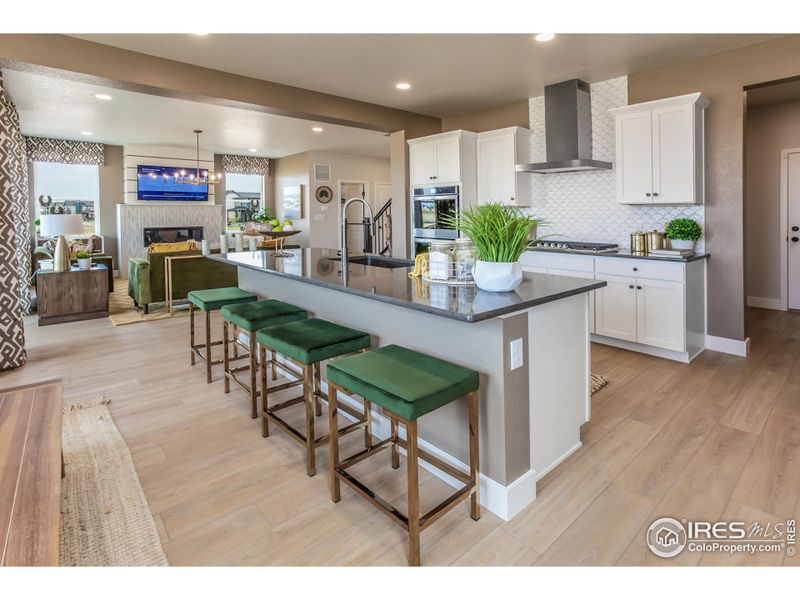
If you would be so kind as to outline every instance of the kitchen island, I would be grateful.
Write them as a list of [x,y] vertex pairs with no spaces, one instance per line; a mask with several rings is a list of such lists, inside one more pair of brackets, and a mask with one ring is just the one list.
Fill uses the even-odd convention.
[[[513,293],[488,293],[471,286],[450,286],[408,277],[411,267],[405,260],[351,257],[345,274],[336,250],[311,248],[288,251],[283,259],[271,251],[229,253],[208,258],[238,266],[239,286],[262,297],[278,299],[305,308],[313,315],[370,333],[374,347],[395,343],[474,369],[482,375],[479,402],[480,432],[481,504],[505,519],[511,518],[536,498],[536,481],[580,447],[580,426],[590,418],[589,365],[589,292],[605,286],[605,282],[543,274],[528,274]],[[461,400],[420,419],[420,447],[462,469],[468,455],[465,402]],[[388,421],[375,414],[375,436],[388,436]],[[455,486],[455,481],[431,465],[425,466]]]

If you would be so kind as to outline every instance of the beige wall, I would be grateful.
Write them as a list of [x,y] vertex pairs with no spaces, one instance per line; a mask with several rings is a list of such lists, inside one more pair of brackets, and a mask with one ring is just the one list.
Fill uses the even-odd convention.
[[252,109],[325,122],[343,124],[389,132],[405,129],[413,138],[441,131],[441,120],[437,118],[266,81],[173,61],[61,35],[49,34],[0,34],[0,65],[83,81],[99,85],[110,85],[116,88]]
[[[104,236],[104,253],[113,257],[115,270],[121,268],[116,264],[117,250],[117,228],[116,205],[124,201],[124,181],[123,150],[122,146],[105,145],[105,165],[99,168],[99,234]],[[127,273],[121,273],[122,277],[127,277]]]
[[[310,237],[308,213],[309,191],[309,152],[304,152],[271,161],[274,187],[274,196],[275,208],[280,207],[283,199],[283,190],[285,186],[303,185],[304,219],[293,219],[294,227],[302,232],[291,237],[287,243],[298,244],[306,248],[310,243]],[[284,218],[279,209],[275,213],[280,219]]]
[[747,241],[746,253],[747,275],[746,289],[747,295],[759,298],[780,299],[780,249],[785,240],[785,233],[780,231],[780,188],[781,150],[787,148],[800,148],[800,100],[789,102],[748,108],[745,139],[746,143],[746,219]]
[[396,257],[408,258],[413,248],[410,241],[411,224],[410,219],[410,195],[407,138],[403,130],[390,134],[390,162],[393,204],[392,209],[392,255]]
[[750,85],[800,75],[800,36],[788,36],[777,40],[629,76],[629,102],[635,103],[700,91],[711,99],[706,122],[707,148],[706,152],[707,186],[706,215],[706,249],[712,254],[708,267],[708,330],[712,335],[741,340],[746,337],[745,314],[744,125],[743,87]]
[[[384,158],[359,156],[350,154],[315,151],[309,153],[309,168],[310,188],[307,205],[310,209],[310,245],[317,247],[339,248],[339,204],[336,199],[339,198],[339,181],[367,181],[367,198],[374,212],[380,209],[374,199],[376,182],[391,183],[390,160]],[[318,183],[313,180],[313,164],[331,165],[331,183]],[[314,199],[316,188],[325,184],[334,190],[334,200],[327,204],[321,204]]]
[[529,128],[529,103],[527,98],[515,102],[471,113],[464,114],[452,117],[443,117],[442,122],[442,131],[449,131],[461,129],[477,132],[488,131],[507,127],[516,126]]

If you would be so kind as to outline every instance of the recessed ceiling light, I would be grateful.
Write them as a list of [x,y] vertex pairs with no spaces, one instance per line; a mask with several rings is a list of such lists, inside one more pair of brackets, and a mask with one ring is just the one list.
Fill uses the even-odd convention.
[[312,127],[312,131],[318,133],[323,131],[323,128],[318,126],[314,126],[316,127]]
[[90,131],[80,131],[81,135],[87,136],[91,136],[94,134]]
[[400,90],[407,90],[411,88],[411,87],[410,83],[405,82],[401,82],[396,84],[396,88]]
[[535,36],[535,40],[540,42],[544,42],[549,41],[555,38],[555,34],[551,33],[540,33]]
[[200,36],[206,36],[210,34],[206,33],[193,33],[193,35]]
[[109,94],[95,94],[95,98],[101,100],[108,101],[112,100],[112,98]]
[[257,152],[257,149],[255,148],[250,148],[249,151],[252,152]]

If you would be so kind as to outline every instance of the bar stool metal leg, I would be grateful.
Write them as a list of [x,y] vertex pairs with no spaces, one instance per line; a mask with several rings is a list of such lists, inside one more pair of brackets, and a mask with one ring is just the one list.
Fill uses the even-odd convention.
[[[227,375],[230,369],[229,348],[229,326],[227,320],[223,320],[223,367],[225,375],[223,378],[224,384],[224,391],[226,394],[230,392],[230,385],[229,378]],[[235,347],[236,342],[234,342]]]
[[212,369],[211,346],[211,311],[205,311],[205,343],[206,359],[205,361],[206,365],[207,383],[212,383]]
[[190,345],[191,365],[194,366],[196,362],[195,351],[194,352],[195,340],[195,307],[193,303],[190,303],[189,307],[190,313]]
[[474,485],[474,490],[470,497],[470,512],[472,520],[480,520],[479,489],[480,485],[478,477],[479,465],[478,413],[477,398],[477,393],[473,391],[468,396],[469,424],[469,443],[470,465],[470,478]]
[[249,350],[250,372],[250,380],[251,410],[251,418],[255,420],[258,416],[257,385],[257,370],[258,366],[257,355],[257,348],[255,332],[249,332]]
[[[259,370],[260,374],[261,384],[262,414],[262,437],[269,437],[269,424],[267,416],[268,405],[267,390],[267,378],[266,374],[267,364],[267,351],[264,346],[260,346],[260,366]],[[274,374],[274,364],[271,368]]]
[[372,427],[371,404],[370,400],[364,399],[363,403],[365,419],[366,421],[364,430],[365,438],[364,445],[365,443],[365,448],[370,448],[372,445]]
[[336,469],[339,463],[338,422],[338,387],[329,381],[328,388],[329,439],[329,444],[330,486],[331,498],[334,503],[339,502],[341,498],[339,478],[336,475]]
[[399,462],[399,453],[397,444],[399,439],[398,432],[398,423],[396,418],[392,417],[390,418],[391,424],[391,439],[392,443],[391,452],[391,465],[393,469],[398,469],[400,465]]
[[407,434],[406,446],[407,456],[408,506],[409,560],[410,566],[420,566],[420,518],[419,495],[418,453],[417,438],[417,424],[416,419],[406,422]]
[[312,477],[316,472],[315,465],[315,423],[314,404],[315,400],[313,382],[313,365],[308,365],[303,368],[304,380],[304,388],[306,419],[307,474]]

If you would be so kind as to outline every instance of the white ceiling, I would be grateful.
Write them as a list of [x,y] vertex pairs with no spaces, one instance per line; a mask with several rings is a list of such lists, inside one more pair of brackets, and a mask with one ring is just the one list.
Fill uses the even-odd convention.
[[[4,69],[4,88],[18,109],[23,134],[68,139],[82,139],[116,145],[139,144],[195,147],[194,129],[202,129],[201,148],[218,153],[241,154],[278,158],[309,150],[327,150],[367,156],[389,157],[389,138],[379,132],[309,121],[259,112],[107,88],[39,75]],[[112,101],[97,100],[94,96],[103,93],[111,95]],[[323,127],[323,133],[315,133],[310,129],[318,124]],[[81,136],[82,131],[92,131],[92,137]],[[250,153],[249,148],[256,148],[258,152]]]
[[[544,85],[575,77],[594,82],[714,54],[772,39],[778,35],[707,34],[566,34],[545,43],[535,42],[532,35],[508,34],[214,34],[201,36],[190,34],[95,34],[77,36],[96,42],[215,69],[434,116],[452,116],[539,95]],[[394,85],[401,80],[412,83],[412,90],[398,91]]]

